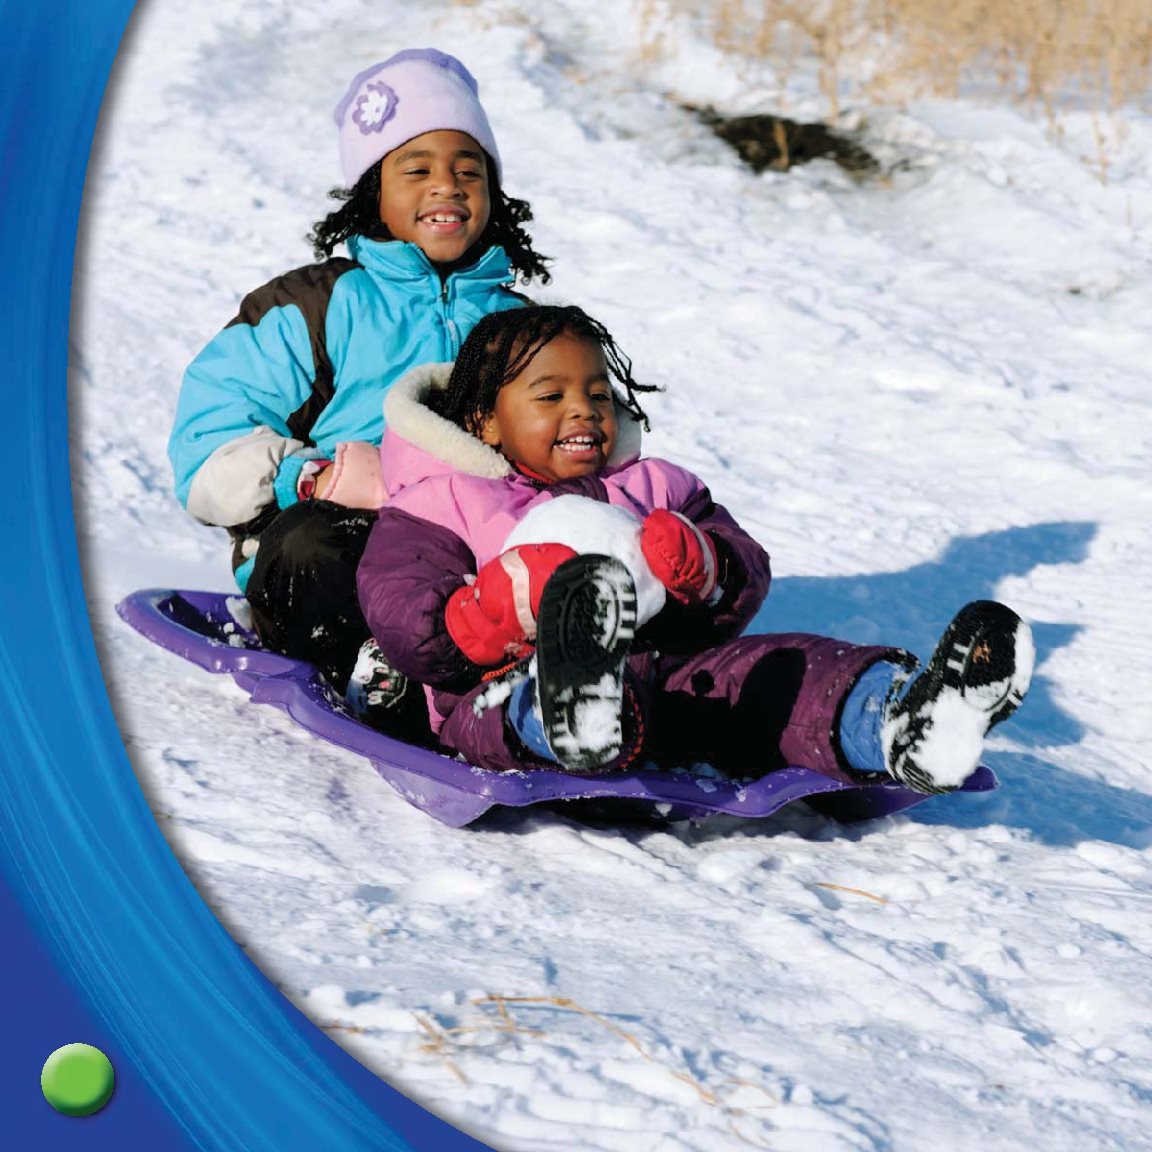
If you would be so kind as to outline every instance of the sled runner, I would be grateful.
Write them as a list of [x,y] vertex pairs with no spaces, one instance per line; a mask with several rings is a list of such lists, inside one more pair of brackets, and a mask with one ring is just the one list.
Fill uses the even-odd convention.
[[[617,800],[648,806],[665,820],[697,819],[716,813],[762,818],[799,799],[822,814],[849,823],[899,812],[931,797],[889,781],[850,785],[798,766],[778,770],[751,781],[734,781],[689,772],[640,767],[603,776],[578,776],[559,771],[493,772],[377,732],[354,719],[312,665],[264,650],[247,624],[247,604],[241,596],[215,592],[150,589],[132,593],[116,606],[120,616],[147,639],[208,671],[230,674],[254,702],[276,705],[316,737],[368,757],[378,772],[410,803],[451,827],[465,826],[496,805],[515,807],[554,801]],[[982,792],[999,787],[995,774],[982,765],[963,785],[961,791]]]

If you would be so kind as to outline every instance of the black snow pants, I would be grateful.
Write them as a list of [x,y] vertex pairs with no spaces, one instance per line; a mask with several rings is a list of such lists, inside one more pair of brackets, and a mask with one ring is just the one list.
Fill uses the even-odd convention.
[[371,637],[359,604],[356,587],[357,567],[376,517],[376,512],[347,508],[325,500],[299,502],[280,512],[260,536],[259,547],[246,591],[256,632],[269,650],[314,663],[340,693],[344,691],[362,645]]

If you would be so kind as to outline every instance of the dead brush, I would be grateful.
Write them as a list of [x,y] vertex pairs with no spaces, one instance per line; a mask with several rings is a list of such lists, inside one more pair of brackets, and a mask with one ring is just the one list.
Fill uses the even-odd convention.
[[[667,0],[664,6],[693,17],[715,44],[734,56],[770,63],[783,87],[801,56],[816,62],[822,91],[833,119],[847,98],[858,102],[881,93],[959,95],[966,85],[990,86],[1001,94],[1050,107],[1071,96],[1090,109],[1109,111],[1142,101],[1152,88],[1152,7],[1147,0],[967,0],[714,0],[705,4]],[[658,7],[650,2],[641,8],[641,25]]]
[[[472,1041],[489,1041],[494,1037],[541,1038],[548,1032],[538,1021],[543,1014],[559,1012],[578,1014],[590,1019],[622,1040],[645,1061],[666,1068],[672,1078],[690,1087],[704,1104],[721,1109],[725,1112],[730,1130],[743,1142],[753,1147],[768,1147],[751,1139],[740,1129],[756,1119],[754,1113],[777,1104],[777,1100],[763,1088],[751,1081],[727,1078],[711,1088],[690,1073],[667,1066],[651,1054],[635,1036],[603,1016],[584,1007],[571,998],[544,996],[510,996],[490,994],[469,1001],[478,1011],[477,1015],[452,1026],[441,1026],[422,1015],[415,1015],[418,1025],[426,1038],[421,1045],[422,1052],[438,1057],[447,1069],[463,1083],[469,1082],[461,1066]],[[764,1103],[757,1105],[735,1105],[730,1099],[740,1089],[750,1089],[764,1097]],[[530,1012],[534,1018],[532,1027],[527,1026],[517,1017]]]
[[[1145,0],[891,0],[666,0],[641,6],[642,27],[647,13],[674,11],[686,16],[732,58],[769,66],[782,93],[802,60],[813,64],[829,122],[836,121],[844,107],[897,106],[922,95],[1005,98],[1041,110],[1055,134],[1060,135],[1062,112],[1077,110],[1113,119],[1123,106],[1144,106],[1152,88],[1152,3]],[[1104,149],[1105,134],[1097,132],[1099,156],[1086,158],[1106,178],[1109,158]]]

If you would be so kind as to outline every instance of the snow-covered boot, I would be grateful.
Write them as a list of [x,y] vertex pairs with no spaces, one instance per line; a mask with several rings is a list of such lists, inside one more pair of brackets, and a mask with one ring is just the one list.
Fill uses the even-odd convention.
[[963,607],[946,628],[928,664],[901,685],[887,701],[881,735],[887,770],[897,781],[919,792],[934,794],[956,790],[978,765],[987,731],[1011,715],[1023,699],[1030,685],[1035,655],[1030,626],[1005,605],[991,601],[975,601]]
[[627,568],[616,558],[594,554],[578,556],[562,564],[549,579],[541,598],[537,619],[536,680],[545,737],[558,761],[569,771],[595,771],[620,754],[624,741],[622,722],[623,669],[636,626],[637,603],[634,582]]
[[360,648],[357,660],[345,691],[345,701],[350,711],[363,722],[381,731],[396,727],[402,710],[401,706],[409,687],[408,679],[388,663],[377,643],[370,637]]

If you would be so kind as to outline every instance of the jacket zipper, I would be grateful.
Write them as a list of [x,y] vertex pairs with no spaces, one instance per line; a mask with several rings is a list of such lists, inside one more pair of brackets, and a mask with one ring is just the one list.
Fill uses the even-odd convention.
[[458,355],[460,348],[459,330],[451,314],[449,303],[450,291],[450,278],[442,283],[440,295],[445,329],[453,360]]

